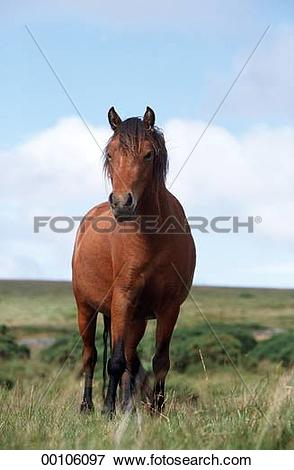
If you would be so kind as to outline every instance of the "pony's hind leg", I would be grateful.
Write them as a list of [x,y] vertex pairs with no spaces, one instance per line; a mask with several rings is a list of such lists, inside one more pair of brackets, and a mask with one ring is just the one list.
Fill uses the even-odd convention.
[[170,367],[169,348],[172,335],[179,313],[179,307],[167,308],[164,312],[160,312],[157,317],[156,336],[156,347],[155,354],[152,361],[155,379],[154,383],[152,407],[152,411],[157,411],[160,413],[163,411],[165,402],[165,379]]
[[94,409],[92,399],[92,385],[95,367],[97,360],[97,351],[95,345],[95,341],[97,317],[98,312],[87,305],[81,304],[83,305],[78,305],[78,319],[79,329],[83,342],[83,368],[85,375],[84,389],[83,398],[81,403],[80,410],[83,413],[88,413]]

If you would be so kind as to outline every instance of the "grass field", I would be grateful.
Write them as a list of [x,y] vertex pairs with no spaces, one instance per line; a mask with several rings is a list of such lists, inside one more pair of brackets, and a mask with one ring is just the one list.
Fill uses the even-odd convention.
[[[83,449],[207,449],[294,449],[294,429],[293,370],[285,368],[279,363],[261,361],[251,369],[239,363],[237,372],[228,362],[211,368],[204,355],[203,360],[206,370],[195,352],[195,366],[182,373],[172,368],[167,379],[167,401],[163,417],[152,417],[143,405],[139,405],[132,415],[117,414],[114,420],[110,421],[100,415],[101,401],[101,367],[97,367],[94,391],[95,412],[90,417],[80,416],[79,407],[82,391],[82,380],[76,377],[81,363],[72,368],[68,364],[46,363],[41,356],[41,350],[57,338],[76,330],[76,311],[70,284],[66,283],[15,281],[0,281],[0,323],[8,326],[18,340],[29,344],[32,356],[28,359],[1,359],[1,374],[15,381],[14,388],[0,387],[0,449],[39,449],[46,448]],[[205,324],[201,311],[211,324],[242,325],[260,324],[264,330],[294,330],[294,290],[282,290],[200,287],[193,287],[192,292],[201,310],[198,310],[189,298],[183,306],[177,327],[195,332]],[[152,337],[154,324],[151,320],[147,334],[148,342]],[[98,325],[98,343],[101,344],[101,321]]]

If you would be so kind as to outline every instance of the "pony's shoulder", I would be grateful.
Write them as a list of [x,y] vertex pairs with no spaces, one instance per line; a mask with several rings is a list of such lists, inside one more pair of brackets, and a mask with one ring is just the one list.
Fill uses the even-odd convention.
[[109,202],[105,201],[105,202],[99,204],[93,207],[85,214],[84,218],[95,217],[109,213],[110,209]]
[[91,208],[83,217],[80,223],[80,228],[79,232],[83,231],[90,225],[92,220],[97,217],[106,215],[110,215],[110,207],[108,202],[103,202]]

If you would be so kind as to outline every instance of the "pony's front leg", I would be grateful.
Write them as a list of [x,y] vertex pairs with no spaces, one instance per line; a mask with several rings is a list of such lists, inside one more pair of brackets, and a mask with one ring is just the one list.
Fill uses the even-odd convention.
[[157,317],[156,336],[156,347],[155,354],[152,361],[155,379],[154,383],[152,407],[152,411],[157,411],[160,413],[163,411],[165,402],[165,379],[170,367],[169,348],[172,335],[179,313],[179,307],[173,307],[175,306],[164,309],[164,311],[158,313]]
[[125,348],[126,366],[126,370],[123,375],[122,386],[122,407],[123,411],[130,411],[133,405],[132,401],[136,386],[136,379],[140,369],[143,369],[137,353],[137,347],[145,332],[147,324],[147,321],[143,318],[136,318],[129,321],[125,339]]
[[116,288],[113,293],[111,308],[111,340],[112,350],[110,359],[108,361],[107,370],[109,377],[109,381],[104,406],[102,413],[111,416],[115,413],[115,404],[118,384],[126,368],[125,347],[125,337],[127,322],[127,320],[132,313],[133,309],[131,300],[127,292],[122,289]]

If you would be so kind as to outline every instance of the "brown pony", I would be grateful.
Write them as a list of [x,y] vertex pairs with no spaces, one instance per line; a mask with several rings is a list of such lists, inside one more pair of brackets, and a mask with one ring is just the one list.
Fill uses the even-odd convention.
[[166,189],[165,180],[168,164],[167,152],[163,135],[154,125],[156,115],[148,106],[142,119],[135,117],[122,121],[112,106],[108,113],[109,124],[114,132],[105,149],[105,172],[111,181],[113,190],[108,201],[92,208],[84,218],[77,234],[73,258],[73,286],[78,309],[79,330],[83,341],[83,366],[85,374],[85,385],[81,411],[93,410],[92,395],[92,383],[97,354],[95,343],[97,312],[103,313],[105,325],[104,340],[110,328],[111,346],[111,355],[107,365],[109,381],[103,409],[104,413],[111,415],[115,412],[115,404],[118,383],[122,385],[122,409],[130,409],[136,383],[147,381],[137,353],[137,347],[144,334],[148,319],[156,318],[156,339],[155,352],[152,363],[155,378],[151,405],[152,409],[161,412],[164,405],[164,389],[165,379],[170,366],[169,349],[171,338],[181,306],[191,285],[195,266],[195,248],[181,203]]

